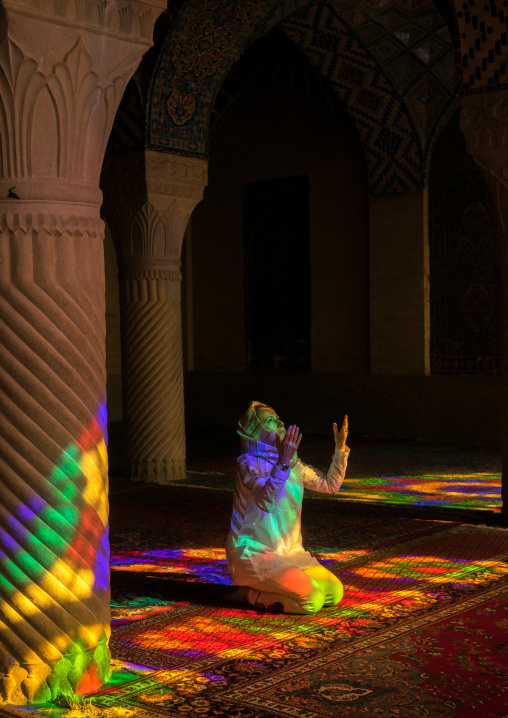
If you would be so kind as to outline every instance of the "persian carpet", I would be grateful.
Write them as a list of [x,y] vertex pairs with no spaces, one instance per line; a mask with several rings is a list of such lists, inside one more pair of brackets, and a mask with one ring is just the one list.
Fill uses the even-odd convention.
[[[508,715],[508,683],[505,675],[508,647],[508,531],[471,526],[447,526],[438,531],[339,556],[328,563],[328,568],[341,578],[345,591],[343,603],[312,616],[274,615],[224,603],[216,593],[201,603],[142,597],[117,600],[111,645],[113,656],[141,673],[128,682],[108,688],[92,697],[93,704],[104,708],[123,707],[141,718],[152,716],[214,716],[218,718],[266,718],[273,715],[318,718],[325,716],[401,716],[408,718],[443,716],[498,718]],[[154,556],[144,550],[125,553],[117,569],[140,576],[140,566],[159,577],[180,574],[186,556],[160,552]],[[214,555],[196,552],[194,558],[215,566],[215,572],[197,570],[193,577],[197,582],[217,581],[222,575],[223,552],[217,549]]]

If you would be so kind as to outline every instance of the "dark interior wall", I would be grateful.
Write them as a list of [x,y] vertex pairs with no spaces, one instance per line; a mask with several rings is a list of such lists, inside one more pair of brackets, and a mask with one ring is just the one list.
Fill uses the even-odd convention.
[[[209,182],[204,199],[194,211],[191,222],[192,267],[183,266],[184,282],[182,295],[185,304],[189,293],[188,280],[192,278],[192,318],[188,321],[189,306],[184,307],[186,329],[192,331],[193,356],[191,364],[195,371],[244,372],[245,366],[243,211],[243,183],[309,174],[310,188],[311,348],[312,371],[322,373],[368,373],[368,196],[366,172],[361,148],[346,125],[338,125],[303,97],[272,81],[252,96],[210,148]],[[259,298],[265,303],[267,319],[277,322],[277,316],[270,316],[270,296]],[[184,264],[190,258],[184,253]]]
[[340,421],[347,412],[352,437],[359,435],[396,438],[418,438],[440,442],[455,442],[468,447],[479,445],[500,446],[500,386],[498,377],[458,376],[338,376],[319,374],[298,375],[290,374],[215,373],[193,372],[185,375],[185,399],[187,424],[194,426],[213,426],[233,429],[239,416],[251,400],[259,400],[271,404],[287,424],[297,423],[303,431],[331,434],[332,421]]

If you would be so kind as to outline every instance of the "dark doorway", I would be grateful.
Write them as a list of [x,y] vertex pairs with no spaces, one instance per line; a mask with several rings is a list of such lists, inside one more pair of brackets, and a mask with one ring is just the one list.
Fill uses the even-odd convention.
[[310,372],[310,237],[309,204],[309,177],[305,175],[244,184],[244,212],[247,368],[252,371],[273,372]]

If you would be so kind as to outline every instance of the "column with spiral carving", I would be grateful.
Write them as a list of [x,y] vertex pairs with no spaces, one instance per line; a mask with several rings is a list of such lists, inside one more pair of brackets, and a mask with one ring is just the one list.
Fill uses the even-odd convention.
[[461,128],[465,136],[467,150],[482,170],[490,187],[497,213],[500,248],[501,301],[501,334],[500,355],[502,454],[502,480],[503,522],[508,525],[508,90],[499,90],[490,92],[462,97]]
[[185,476],[185,444],[180,290],[181,285],[180,256],[183,237],[189,217],[202,196],[207,180],[207,164],[205,160],[166,154],[146,150],[119,157],[108,158],[104,166],[102,184],[105,197],[104,210],[115,240],[119,257],[122,325],[122,365],[124,418],[129,469],[131,479],[163,484]]
[[0,414],[0,702],[23,703],[56,699],[59,694],[84,693],[96,689],[107,679],[109,668],[109,601],[104,269],[103,250],[104,225],[99,215],[102,197],[98,182],[105,148],[122,91],[150,43],[153,25],[166,3],[162,0],[97,0],[70,2],[66,0],[3,0],[0,9]]

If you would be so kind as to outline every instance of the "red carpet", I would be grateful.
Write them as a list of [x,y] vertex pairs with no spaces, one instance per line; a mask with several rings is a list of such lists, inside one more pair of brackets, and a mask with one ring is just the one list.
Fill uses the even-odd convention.
[[[378,535],[379,549],[371,544],[366,550],[327,564],[344,581],[345,601],[312,617],[280,616],[258,613],[247,607],[227,607],[213,588],[214,575],[220,578],[223,555],[215,549],[208,557],[203,550],[189,550],[187,557],[159,552],[156,557],[133,555],[120,565],[123,582],[134,579],[133,589],[144,575],[151,578],[145,584],[163,590],[169,577],[173,594],[175,584],[201,585],[200,601],[171,601],[168,594],[143,600],[133,594],[117,602],[117,621],[111,644],[114,657],[152,669],[127,684],[111,687],[92,699],[100,707],[124,707],[137,716],[195,716],[229,718],[267,718],[271,716],[296,716],[303,718],[326,716],[472,716],[487,718],[506,716],[508,689],[503,670],[507,660],[508,616],[508,531],[442,524],[439,532],[386,542]],[[206,572],[193,571],[193,561],[207,563]],[[182,581],[184,567],[191,581]],[[356,539],[362,534],[357,522]]]
[[[112,582],[113,629],[111,647],[113,656],[131,671],[117,670],[106,688],[90,698],[106,718],[120,715],[124,718],[201,716],[205,718],[243,718],[355,716],[366,718],[461,718],[508,718],[508,684],[505,677],[508,658],[508,531],[436,520],[435,511],[425,514],[327,501],[303,501],[304,544],[341,578],[346,592],[342,604],[308,617],[263,614],[244,606],[227,605],[222,598],[229,588],[223,547],[228,528],[231,493],[179,487],[146,486],[116,483],[111,496]],[[37,716],[61,716],[46,707]]]

